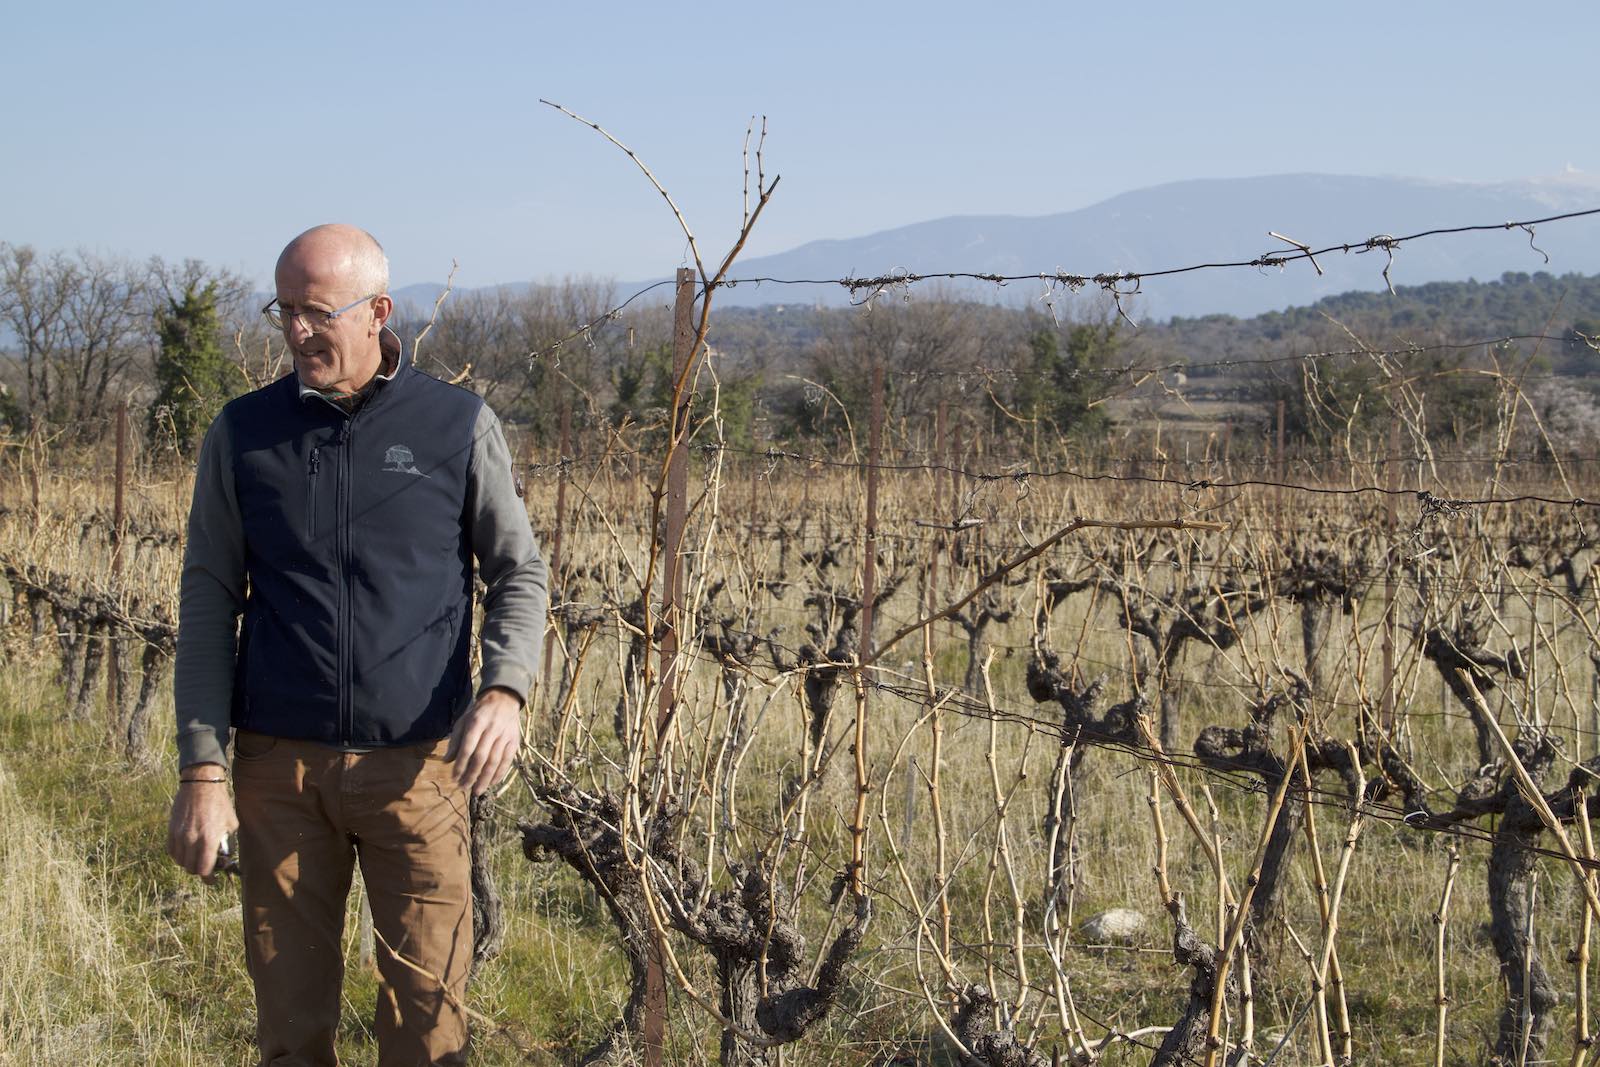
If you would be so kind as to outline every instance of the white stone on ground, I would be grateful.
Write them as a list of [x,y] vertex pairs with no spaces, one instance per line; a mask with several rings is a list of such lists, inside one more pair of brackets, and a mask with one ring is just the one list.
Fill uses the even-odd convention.
[[1113,908],[1095,915],[1085,921],[1082,927],[1082,937],[1090,944],[1098,943],[1127,942],[1135,939],[1144,931],[1147,921],[1141,912],[1127,908]]

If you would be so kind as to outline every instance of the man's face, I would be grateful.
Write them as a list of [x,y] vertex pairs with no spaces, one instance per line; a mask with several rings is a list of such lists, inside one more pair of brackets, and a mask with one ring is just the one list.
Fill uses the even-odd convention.
[[[302,318],[288,319],[284,334],[300,384],[322,391],[351,394],[367,384],[382,366],[379,332],[390,308],[387,296],[346,309],[321,333],[313,333]],[[333,311],[365,296],[342,269],[349,260],[314,247],[294,250],[280,260],[275,274],[278,305],[287,311]]]

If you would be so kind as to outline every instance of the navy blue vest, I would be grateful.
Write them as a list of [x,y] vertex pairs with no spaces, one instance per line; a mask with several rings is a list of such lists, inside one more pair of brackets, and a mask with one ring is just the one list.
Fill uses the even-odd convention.
[[483,399],[469,391],[438,381],[404,362],[392,380],[381,384],[353,416],[315,397],[302,399],[293,374],[225,406],[234,452],[234,480],[243,528],[248,585],[233,698],[232,725],[268,734],[359,747],[398,745],[444,737],[471,700],[472,559],[467,500],[474,428]]

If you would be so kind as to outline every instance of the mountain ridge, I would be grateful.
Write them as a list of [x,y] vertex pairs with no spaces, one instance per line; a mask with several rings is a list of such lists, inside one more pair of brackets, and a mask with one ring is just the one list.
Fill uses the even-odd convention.
[[[1600,177],[1575,172],[1506,182],[1300,173],[1238,178],[1197,178],[1129,190],[1085,207],[1047,215],[977,214],[945,216],[852,237],[821,237],[782,252],[740,260],[731,273],[746,282],[717,294],[723,307],[792,303],[845,304],[853,296],[845,286],[754,284],[750,279],[831,279],[876,277],[898,272],[1021,275],[1143,273],[1292,252],[1294,247],[1269,236],[1271,230],[1316,248],[1352,246],[1318,259],[1322,274],[1302,260],[1279,269],[1221,268],[1147,280],[1126,305],[1148,318],[1226,314],[1247,316],[1313,302],[1343,291],[1386,288],[1385,265],[1394,284],[1493,278],[1506,271],[1600,272],[1600,217],[1592,216],[1536,229],[1435,236],[1404,245],[1392,253],[1362,250],[1371,236],[1402,236],[1435,229],[1502,224],[1600,207]],[[1044,298],[1048,283],[1013,282],[1002,289],[990,282],[938,281],[952,295],[1014,303]],[[424,284],[399,290],[397,297],[429,303],[442,287]],[[660,279],[617,285],[627,295]],[[1069,299],[1057,285],[1052,300]]]

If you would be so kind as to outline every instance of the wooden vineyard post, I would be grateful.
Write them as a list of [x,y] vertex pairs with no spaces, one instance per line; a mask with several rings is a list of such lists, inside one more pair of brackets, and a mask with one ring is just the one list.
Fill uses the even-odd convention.
[[641,452],[636,449],[625,453],[628,473],[626,496],[627,500],[626,508],[629,514],[637,514],[640,505],[639,492],[643,477]]
[[681,615],[682,545],[687,509],[687,472],[688,448],[686,440],[689,421],[688,383],[686,377],[692,355],[694,336],[692,309],[694,297],[693,271],[681,267],[676,274],[676,298],[674,316],[674,381],[685,383],[672,408],[666,490],[665,527],[662,554],[662,594],[660,662],[660,688],[656,742],[658,754],[662,751],[667,733],[670,729],[677,702],[677,655],[682,623]]
[[880,363],[873,367],[870,395],[869,443],[866,474],[866,507],[863,545],[861,623],[857,669],[855,680],[857,703],[853,750],[855,771],[856,800],[851,829],[852,841],[851,886],[859,896],[866,896],[866,828],[867,800],[870,787],[867,751],[867,728],[871,687],[866,675],[874,660],[872,631],[876,591],[877,519],[878,487],[883,425],[883,369]]
[[[571,416],[570,397],[563,391],[560,409],[557,489],[548,576],[549,589],[553,593],[558,590],[560,582],[567,485],[569,478]],[[554,642],[554,631],[549,631],[545,636],[543,662],[543,687],[548,693],[552,653]]]
[[[689,423],[689,392],[688,373],[694,346],[692,311],[694,296],[694,271],[683,267],[677,270],[674,321],[674,380],[682,386],[674,396],[667,468],[665,526],[662,554],[662,596],[660,658],[660,691],[656,729],[656,753],[661,757],[674,724],[677,702],[679,637],[682,629],[682,546],[687,510],[687,431]],[[642,1031],[645,1067],[661,1067],[664,1048],[667,1005],[663,947],[659,931],[652,930],[646,970],[646,988]]]
[[864,667],[872,662],[871,637],[874,609],[873,601],[875,589],[877,536],[877,505],[883,422],[883,368],[879,365],[873,368],[870,391],[869,444],[866,472],[866,508],[863,553],[863,595],[861,611],[860,660]]

